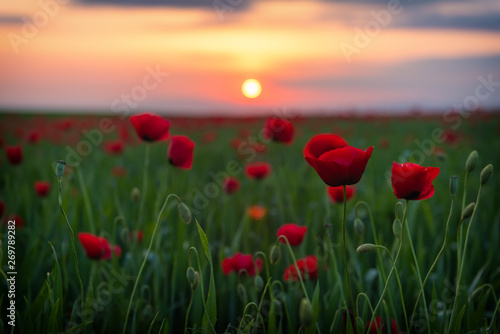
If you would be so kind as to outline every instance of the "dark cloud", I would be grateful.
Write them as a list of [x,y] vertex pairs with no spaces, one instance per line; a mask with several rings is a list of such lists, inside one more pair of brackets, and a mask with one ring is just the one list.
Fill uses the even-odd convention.
[[243,6],[245,2],[250,2],[251,0],[183,0],[78,0],[79,3],[90,5],[105,5],[128,6],[154,6],[177,7],[184,7],[188,8],[199,7],[207,7],[214,8],[214,2],[219,1],[223,3],[227,4],[234,8],[238,8]]
[[409,18],[406,22],[402,22],[401,26],[407,27],[426,28],[443,28],[466,29],[489,30],[500,31],[500,13],[488,13],[480,15],[473,15],[446,16],[435,14],[420,15]]
[[23,18],[20,16],[4,16],[0,15],[0,24],[5,25],[6,25],[13,24],[11,25],[23,24]]

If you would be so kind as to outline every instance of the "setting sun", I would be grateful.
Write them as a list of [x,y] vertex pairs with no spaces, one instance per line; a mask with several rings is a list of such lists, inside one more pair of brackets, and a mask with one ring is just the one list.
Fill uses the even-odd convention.
[[248,79],[243,83],[242,87],[242,91],[245,96],[249,98],[255,98],[259,96],[261,92],[261,86],[259,82],[257,80],[253,79]]

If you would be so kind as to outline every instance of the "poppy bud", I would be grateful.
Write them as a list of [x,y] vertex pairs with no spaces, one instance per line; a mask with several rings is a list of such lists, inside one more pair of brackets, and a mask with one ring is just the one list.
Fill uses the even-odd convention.
[[354,228],[355,232],[359,235],[363,235],[364,233],[364,225],[361,219],[357,218],[356,218],[354,222]]
[[401,239],[402,231],[402,225],[401,221],[397,218],[396,218],[393,223],[393,232],[396,238],[399,240]]
[[493,171],[493,166],[492,164],[488,164],[481,172],[480,177],[480,181],[482,185],[486,184],[490,179],[492,175]]
[[244,288],[243,284],[239,283],[237,286],[237,293],[239,297],[243,303],[246,303],[247,297],[247,295],[245,287]]
[[356,251],[360,254],[367,253],[374,251],[376,247],[376,245],[368,243],[367,243],[359,246]]
[[192,216],[189,208],[182,202],[178,204],[178,208],[179,214],[182,220],[187,224],[188,224],[191,222]]
[[194,281],[195,282],[191,283],[191,288],[193,291],[196,290],[200,282],[200,278],[199,273],[198,271],[194,271]]
[[195,272],[194,268],[190,266],[187,270],[186,272],[186,276],[189,283],[192,284],[195,282]]
[[281,251],[278,245],[274,245],[271,250],[270,255],[270,263],[273,264],[277,263],[280,260],[281,256]]
[[138,202],[140,198],[140,190],[136,187],[134,187],[131,192],[131,198],[133,202]]
[[59,160],[58,160],[56,165],[56,169],[55,173],[58,179],[62,178],[63,174],[64,176],[65,161]]
[[462,214],[461,219],[464,220],[468,218],[473,214],[475,207],[475,203],[473,202],[466,206],[462,212]]
[[[365,323],[362,318],[358,316],[357,318],[356,316],[356,327],[355,332],[362,333],[366,332],[366,327]],[[371,331],[370,332],[371,334]]]
[[279,300],[275,299],[272,302],[273,308],[274,306],[274,311],[275,315],[280,316],[282,315],[282,309],[281,302]]
[[474,149],[469,155],[466,161],[466,165],[465,163],[466,169],[469,173],[470,172],[474,170],[476,166],[478,159],[478,152],[475,150]]
[[450,190],[451,196],[455,196],[457,194],[458,186],[458,178],[456,175],[452,175],[450,178],[450,182],[449,187],[450,185]]
[[314,319],[314,315],[312,306],[309,301],[305,298],[302,298],[299,308],[299,320],[303,327],[307,327],[307,326],[311,325]]
[[258,274],[254,279],[254,284],[256,288],[258,291],[262,290],[264,283],[263,284],[263,280]]

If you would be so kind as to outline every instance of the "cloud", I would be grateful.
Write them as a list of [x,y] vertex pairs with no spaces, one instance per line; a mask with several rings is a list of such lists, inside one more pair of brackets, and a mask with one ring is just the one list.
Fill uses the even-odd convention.
[[12,25],[23,24],[23,20],[21,16],[4,16],[0,15],[0,25]]
[[500,31],[500,13],[485,13],[487,14],[475,15],[462,15],[452,16],[436,14],[420,15],[411,17],[407,22],[401,22],[400,27],[425,28],[443,28],[445,29],[450,28],[457,29],[480,30]]
[[[89,5],[104,5],[127,6],[136,6],[151,7],[160,6],[167,7],[204,8],[214,8],[214,4],[216,0],[78,0],[79,3]],[[218,0],[226,4],[235,9],[242,9],[247,7],[247,5],[253,0]]]

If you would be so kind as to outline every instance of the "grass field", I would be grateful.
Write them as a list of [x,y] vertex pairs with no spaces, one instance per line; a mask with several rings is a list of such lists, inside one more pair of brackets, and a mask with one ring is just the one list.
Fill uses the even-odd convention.
[[[170,140],[156,143],[140,142],[128,118],[98,116],[0,115],[3,151],[10,145],[22,145],[23,161],[13,166],[3,152],[1,160],[0,198],[4,204],[1,256],[2,280],[0,333],[30,333],[149,333],[245,332],[250,333],[311,333],[378,332],[369,322],[379,316],[379,332],[392,333],[391,321],[403,332],[412,321],[412,333],[458,332],[499,332],[500,259],[496,248],[500,239],[500,179],[495,175],[479,189],[480,172],[487,164],[500,165],[500,116],[482,113],[465,118],[455,114],[448,117],[415,115],[396,118],[379,116],[324,118],[291,118],[295,131],[292,145],[269,141],[261,135],[265,119],[203,119],[171,118],[170,135],[185,135],[195,142],[193,167],[188,171],[170,165],[166,154]],[[346,204],[346,241],[350,279],[356,307],[352,307],[346,290],[342,241],[343,204],[330,202],[326,185],[304,159],[303,149],[310,138],[318,133],[335,133],[346,139],[350,145],[363,149],[374,145],[373,153],[351,199]],[[433,182],[436,192],[430,199],[407,202],[406,219],[423,281],[443,245],[448,218],[449,228],[444,250],[429,276],[423,297],[416,305],[421,285],[407,234],[396,267],[401,284],[393,274],[374,317],[371,312],[379,300],[392,267],[389,255],[382,249],[362,255],[355,251],[360,244],[373,243],[385,246],[395,259],[400,243],[392,231],[395,218],[402,220],[405,201],[396,199],[390,181],[392,161],[439,167],[441,172]],[[121,255],[99,260],[88,258],[77,235],[85,231],[102,237],[121,248]],[[250,254],[264,264],[256,275],[223,273],[222,262],[237,253]],[[318,279],[284,280],[285,269],[307,255],[317,256]],[[277,240],[276,231],[286,222],[308,227],[302,244],[290,248]],[[61,179],[61,204],[73,232],[84,297],[84,312],[70,230],[59,206],[58,179],[55,174],[56,160],[66,160],[65,174]],[[261,180],[248,179],[243,170],[247,163],[263,161],[272,164],[272,174]],[[462,243],[456,243],[462,209],[471,202],[477,202],[472,217],[461,222]],[[228,174],[240,179],[239,191],[227,195],[221,185]],[[473,149],[480,157],[464,188],[466,160]],[[185,210],[179,215],[178,200],[172,196],[161,213],[166,196],[173,193],[191,210],[191,223]],[[50,181],[48,196],[38,196],[34,187],[36,181]],[[248,215],[250,206],[265,207],[265,215],[258,221]],[[452,204],[449,183],[452,175],[458,176],[458,191]],[[9,312],[12,276],[15,280],[15,317]],[[282,255],[277,263],[270,264],[269,253],[276,243]],[[123,153],[111,154],[109,142],[117,140],[124,144]],[[7,225],[17,215],[14,239]],[[147,258],[132,299],[133,289],[146,254]],[[457,274],[462,256],[464,265],[457,290]],[[15,257],[15,268],[7,262]],[[128,306],[132,302],[125,329]]]

